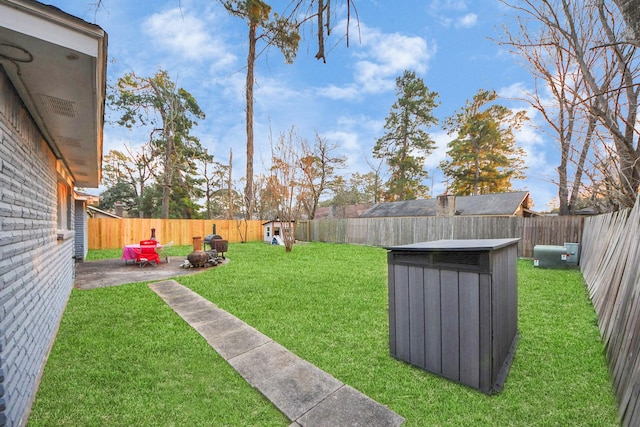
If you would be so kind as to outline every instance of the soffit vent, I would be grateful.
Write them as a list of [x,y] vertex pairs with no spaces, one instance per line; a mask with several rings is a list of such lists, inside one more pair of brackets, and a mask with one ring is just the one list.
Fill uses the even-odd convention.
[[41,94],[40,96],[43,103],[46,109],[51,113],[62,116],[70,118],[77,118],[76,113],[73,102],[66,100]]
[[74,164],[74,165],[79,166],[85,166],[87,165],[87,161],[83,159],[71,158],[68,160]]
[[83,146],[83,141],[79,139],[67,137],[59,136],[57,139],[58,143],[63,146],[75,148],[82,148]]

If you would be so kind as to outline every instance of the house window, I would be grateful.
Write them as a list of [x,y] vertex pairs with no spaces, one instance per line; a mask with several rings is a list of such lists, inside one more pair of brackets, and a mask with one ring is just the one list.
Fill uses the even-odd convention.
[[270,226],[267,226],[266,229],[266,237],[270,237]]
[[63,182],[58,182],[57,187],[57,226],[58,230],[71,230],[71,218],[70,211],[71,213],[70,202],[71,204],[70,190],[69,186]]

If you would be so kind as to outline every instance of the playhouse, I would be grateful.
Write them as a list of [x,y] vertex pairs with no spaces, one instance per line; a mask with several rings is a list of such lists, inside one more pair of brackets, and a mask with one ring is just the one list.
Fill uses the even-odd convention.
[[268,244],[277,245],[284,245],[284,232],[290,228],[293,233],[294,221],[287,222],[283,222],[278,219],[274,220],[263,223],[263,230],[264,242]]

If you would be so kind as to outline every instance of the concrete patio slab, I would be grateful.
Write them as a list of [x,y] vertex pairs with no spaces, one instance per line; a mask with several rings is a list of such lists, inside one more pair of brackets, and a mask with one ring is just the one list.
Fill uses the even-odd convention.
[[263,334],[252,328],[247,325],[243,325],[242,327],[231,332],[223,335],[209,342],[212,347],[227,361],[230,359],[271,341],[271,339]]
[[[148,266],[141,268],[137,265],[131,263],[127,264],[123,259],[111,259],[95,261],[87,261],[77,262],[75,268],[76,276],[74,282],[74,288],[85,290],[133,283],[166,280],[175,277],[197,274],[211,270],[207,268],[180,268],[180,264],[187,257],[171,257],[171,263],[162,262],[156,266]],[[228,259],[224,259],[222,263],[217,266],[211,268],[219,268],[228,263]]]
[[296,363],[284,369],[275,375],[258,382],[255,387],[291,420],[296,420],[319,404],[341,387],[343,383],[306,361],[299,359]]
[[364,427],[377,426],[393,427],[399,426],[404,422],[403,418],[349,386],[345,385],[322,402],[298,419],[297,423],[301,426],[327,427],[344,426],[360,426]]
[[215,306],[213,303],[204,301],[194,302],[192,295],[188,294],[176,294],[168,296],[164,301],[169,305],[176,308],[176,309],[181,308],[184,304],[184,308],[190,312],[206,309],[210,309]]
[[232,367],[246,379],[249,383],[255,387],[258,383],[262,382],[276,375],[286,368],[298,362],[300,358],[276,342],[272,341],[256,348],[251,351],[228,360]]
[[179,314],[184,320],[190,324],[199,324],[203,323],[219,321],[221,317],[219,313],[214,310],[214,307],[207,308],[202,306],[200,304],[192,310],[184,309],[188,306],[184,303],[179,306],[180,310]]
[[401,425],[405,421],[402,417],[296,355],[271,339],[187,288],[172,280],[150,283],[150,288],[206,339],[209,344],[250,384],[256,388],[292,421],[291,427],[342,426],[393,427]]
[[219,313],[217,318],[212,321],[204,323],[193,323],[190,325],[199,332],[207,341],[211,345],[213,341],[224,335],[240,329],[246,325],[241,321],[225,312],[223,314]]

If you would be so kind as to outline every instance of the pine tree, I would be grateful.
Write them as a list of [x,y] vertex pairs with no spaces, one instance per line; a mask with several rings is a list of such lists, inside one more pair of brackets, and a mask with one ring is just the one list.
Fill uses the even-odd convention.
[[437,105],[437,93],[429,91],[422,79],[416,76],[415,72],[406,70],[402,76],[396,79],[397,94],[398,98],[393,105],[384,127],[388,132],[376,142],[373,151],[374,157],[385,160],[390,170],[390,177],[387,183],[386,200],[391,201],[415,199],[428,193],[428,187],[422,183],[428,177],[428,173],[423,166],[425,157],[431,153],[434,147],[434,142],[425,129],[433,124],[437,124],[437,119],[433,116],[432,111]]
[[196,119],[204,119],[205,115],[191,94],[183,88],[178,88],[165,70],[160,70],[151,77],[141,77],[132,72],[126,74],[118,79],[113,93],[109,96],[110,104],[122,113],[118,123],[128,128],[136,126],[146,126],[151,128],[149,140],[155,154],[160,160],[161,170],[157,172],[162,188],[161,218],[169,218],[172,187],[176,171],[183,170],[193,172],[194,159],[199,158],[204,151],[197,137],[190,135],[191,129],[197,124]]
[[447,154],[451,160],[441,162],[440,166],[450,181],[448,190],[457,195],[473,195],[512,191],[512,180],[524,178],[524,151],[516,145],[513,131],[518,129],[526,118],[525,111],[514,113],[509,109],[497,104],[487,105],[497,99],[496,91],[488,91],[481,89],[466,106],[453,116],[446,119],[445,126],[450,135],[456,135],[455,139],[449,142]]

